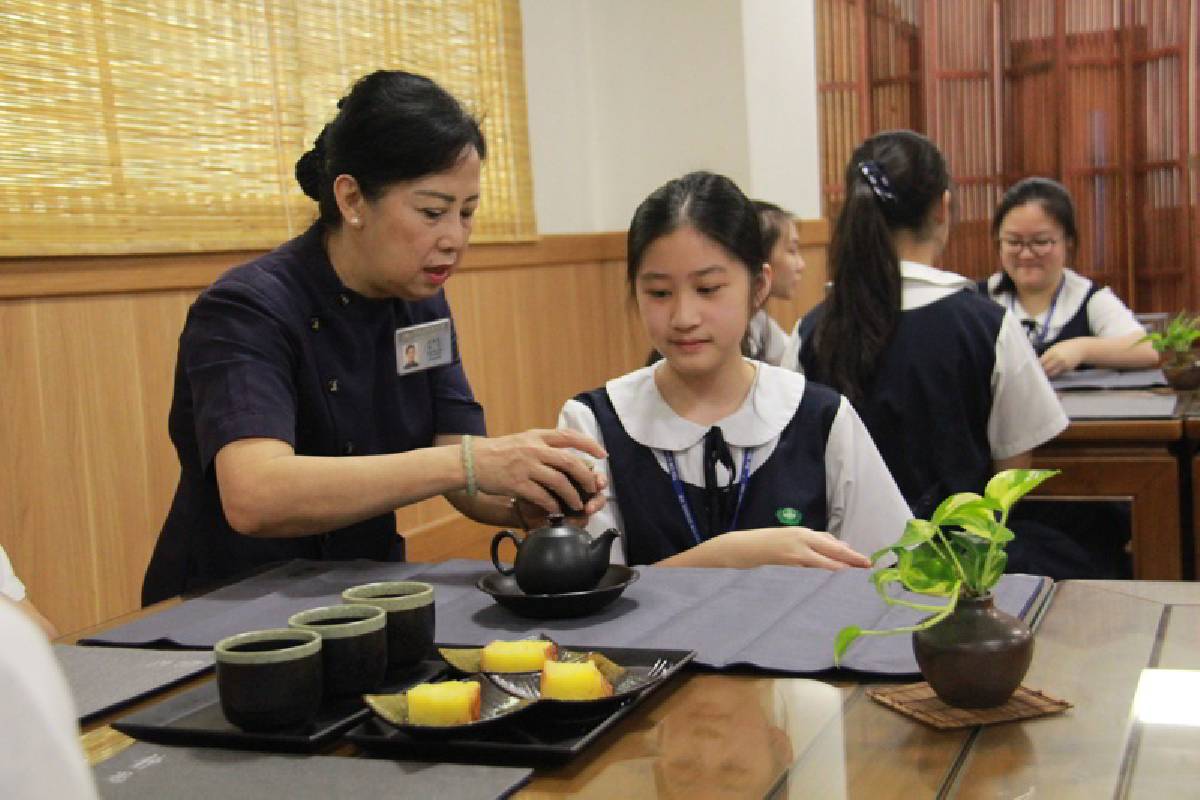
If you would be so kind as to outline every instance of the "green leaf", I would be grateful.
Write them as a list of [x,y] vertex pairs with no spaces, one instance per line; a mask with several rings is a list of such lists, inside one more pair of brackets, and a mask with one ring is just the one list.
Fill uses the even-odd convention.
[[1059,470],[1029,469],[1011,469],[1000,472],[989,481],[985,489],[985,496],[997,502],[1003,512],[1007,513],[1015,502],[1046,480],[1055,475],[1059,474]]
[[959,581],[954,566],[941,557],[931,546],[926,545],[905,552],[901,555],[896,569],[904,586],[911,591],[937,596],[949,596]]
[[904,532],[896,543],[872,553],[870,558],[873,563],[877,562],[881,557],[889,553],[894,553],[898,556],[906,549],[926,542],[937,534],[937,528],[927,521],[918,519],[911,519],[906,525]]
[[860,626],[847,626],[839,631],[835,638],[834,661],[835,666],[840,665],[840,660],[850,645],[864,633]]
[[978,589],[980,593],[985,593],[995,586],[1002,576],[1007,563],[1007,553],[1000,549],[993,549],[988,555]]
[[999,544],[1004,544],[1013,539],[1014,535],[1010,529],[993,519],[987,519],[984,525],[967,524],[963,525],[963,530],[971,536],[982,540]]
[[946,518],[964,506],[984,500],[981,496],[974,493],[965,492],[954,494],[947,498],[939,505],[930,519],[930,524],[939,527],[943,525]]

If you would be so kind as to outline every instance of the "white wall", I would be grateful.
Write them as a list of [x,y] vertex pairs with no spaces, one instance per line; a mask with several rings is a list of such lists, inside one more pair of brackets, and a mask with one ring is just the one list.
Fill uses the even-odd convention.
[[623,230],[639,201],[663,182],[693,169],[706,168],[729,175],[749,194],[773,200],[806,217],[819,216],[812,0],[521,0],[537,227],[543,233]]

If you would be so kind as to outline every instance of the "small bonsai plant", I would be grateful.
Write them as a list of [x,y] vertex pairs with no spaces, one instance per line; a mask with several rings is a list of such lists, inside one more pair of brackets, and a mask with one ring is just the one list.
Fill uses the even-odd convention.
[[1192,352],[1193,346],[1200,337],[1200,317],[1192,317],[1182,312],[1168,322],[1164,331],[1149,333],[1138,342],[1149,342],[1154,349],[1164,356],[1165,364],[1173,366],[1190,366],[1196,359]]
[[[835,638],[834,660],[837,665],[850,645],[861,636],[921,631],[938,624],[955,610],[960,597],[985,597],[998,582],[1007,564],[1005,545],[1015,537],[1007,525],[1009,510],[1019,499],[1059,471],[1054,470],[1012,469],[1000,472],[987,483],[983,496],[973,493],[955,493],[940,504],[929,520],[915,519],[909,521],[901,537],[896,543],[872,554],[872,563],[894,554],[895,562],[876,570],[870,578],[886,604],[904,606],[931,614],[915,625],[885,630],[865,630],[858,626],[847,626]],[[949,599],[944,605],[918,603],[895,595],[890,590],[895,584],[916,593]]]

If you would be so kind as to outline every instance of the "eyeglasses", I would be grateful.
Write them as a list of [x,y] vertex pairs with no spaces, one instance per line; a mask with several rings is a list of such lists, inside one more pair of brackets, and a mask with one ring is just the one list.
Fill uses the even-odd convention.
[[1006,237],[1000,237],[999,242],[1001,251],[1006,254],[1016,256],[1020,254],[1022,250],[1028,248],[1031,254],[1038,257],[1047,255],[1060,240],[1048,237],[1039,237],[1028,240]]

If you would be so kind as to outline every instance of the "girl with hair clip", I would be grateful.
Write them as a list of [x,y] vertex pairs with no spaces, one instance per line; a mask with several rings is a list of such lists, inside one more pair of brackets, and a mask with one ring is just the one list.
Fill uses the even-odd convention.
[[1110,289],[1098,285],[1067,267],[1077,251],[1078,239],[1074,204],[1066,187],[1055,181],[1040,177],[1027,177],[1009,188],[997,208],[992,221],[992,233],[997,243],[1002,270],[980,284],[981,290],[1014,313],[1024,327],[1047,375],[1052,377],[1083,366],[1119,368],[1149,368],[1158,364],[1158,356],[1149,342],[1139,342],[1146,333],[1130,311]]
[[765,299],[770,283],[756,209],[731,180],[711,173],[695,172],[665,184],[645,199],[635,212],[628,233],[628,285],[647,335],[663,359],[566,402],[558,424],[601,441],[609,456],[597,466],[608,482],[608,503],[587,525],[594,533],[615,526],[622,534],[613,556],[630,564],[737,567],[779,564],[837,569],[869,566],[865,556],[901,534],[909,511],[853,408],[836,393],[793,372],[745,358],[740,348],[749,318]]
[[[359,79],[295,170],[301,189],[318,202],[319,218],[305,233],[262,257],[228,272],[202,293],[189,311],[180,343],[169,429],[181,463],[179,485],[144,578],[142,600],[146,604],[222,581],[269,563],[297,558],[403,560],[404,540],[396,533],[394,509],[441,493],[466,516],[492,525],[519,525],[523,518],[568,509],[586,516],[604,501],[581,498],[598,490],[595,476],[571,449],[602,457],[596,442],[573,432],[536,431],[485,439],[483,411],[475,401],[458,355],[455,331],[443,288],[462,261],[479,201],[481,162],[487,152],[480,127],[457,100],[427,77],[383,69]],[[422,352],[406,360],[409,346]]]
[[[1031,450],[1061,432],[1069,423],[1014,314],[981,296],[967,278],[932,267],[947,244],[951,215],[950,177],[941,153],[926,137],[911,131],[892,131],[873,136],[856,148],[845,173],[845,202],[836,223],[829,254],[834,286],[831,295],[798,323],[789,347],[790,365],[846,394],[860,414],[916,517],[927,518],[943,499],[956,492],[981,492],[990,476],[1000,469],[1031,466]],[[1008,548],[1010,570],[1071,578],[1091,570],[1089,555],[1057,530],[1026,522]]]
[[[798,231],[792,216],[777,205],[756,199],[754,205],[759,214],[764,253],[771,270],[771,286],[767,299],[774,298],[791,300],[806,265],[801,255]],[[764,303],[751,318],[743,348],[744,355],[780,367],[787,346],[788,336],[775,320],[766,312]]]

